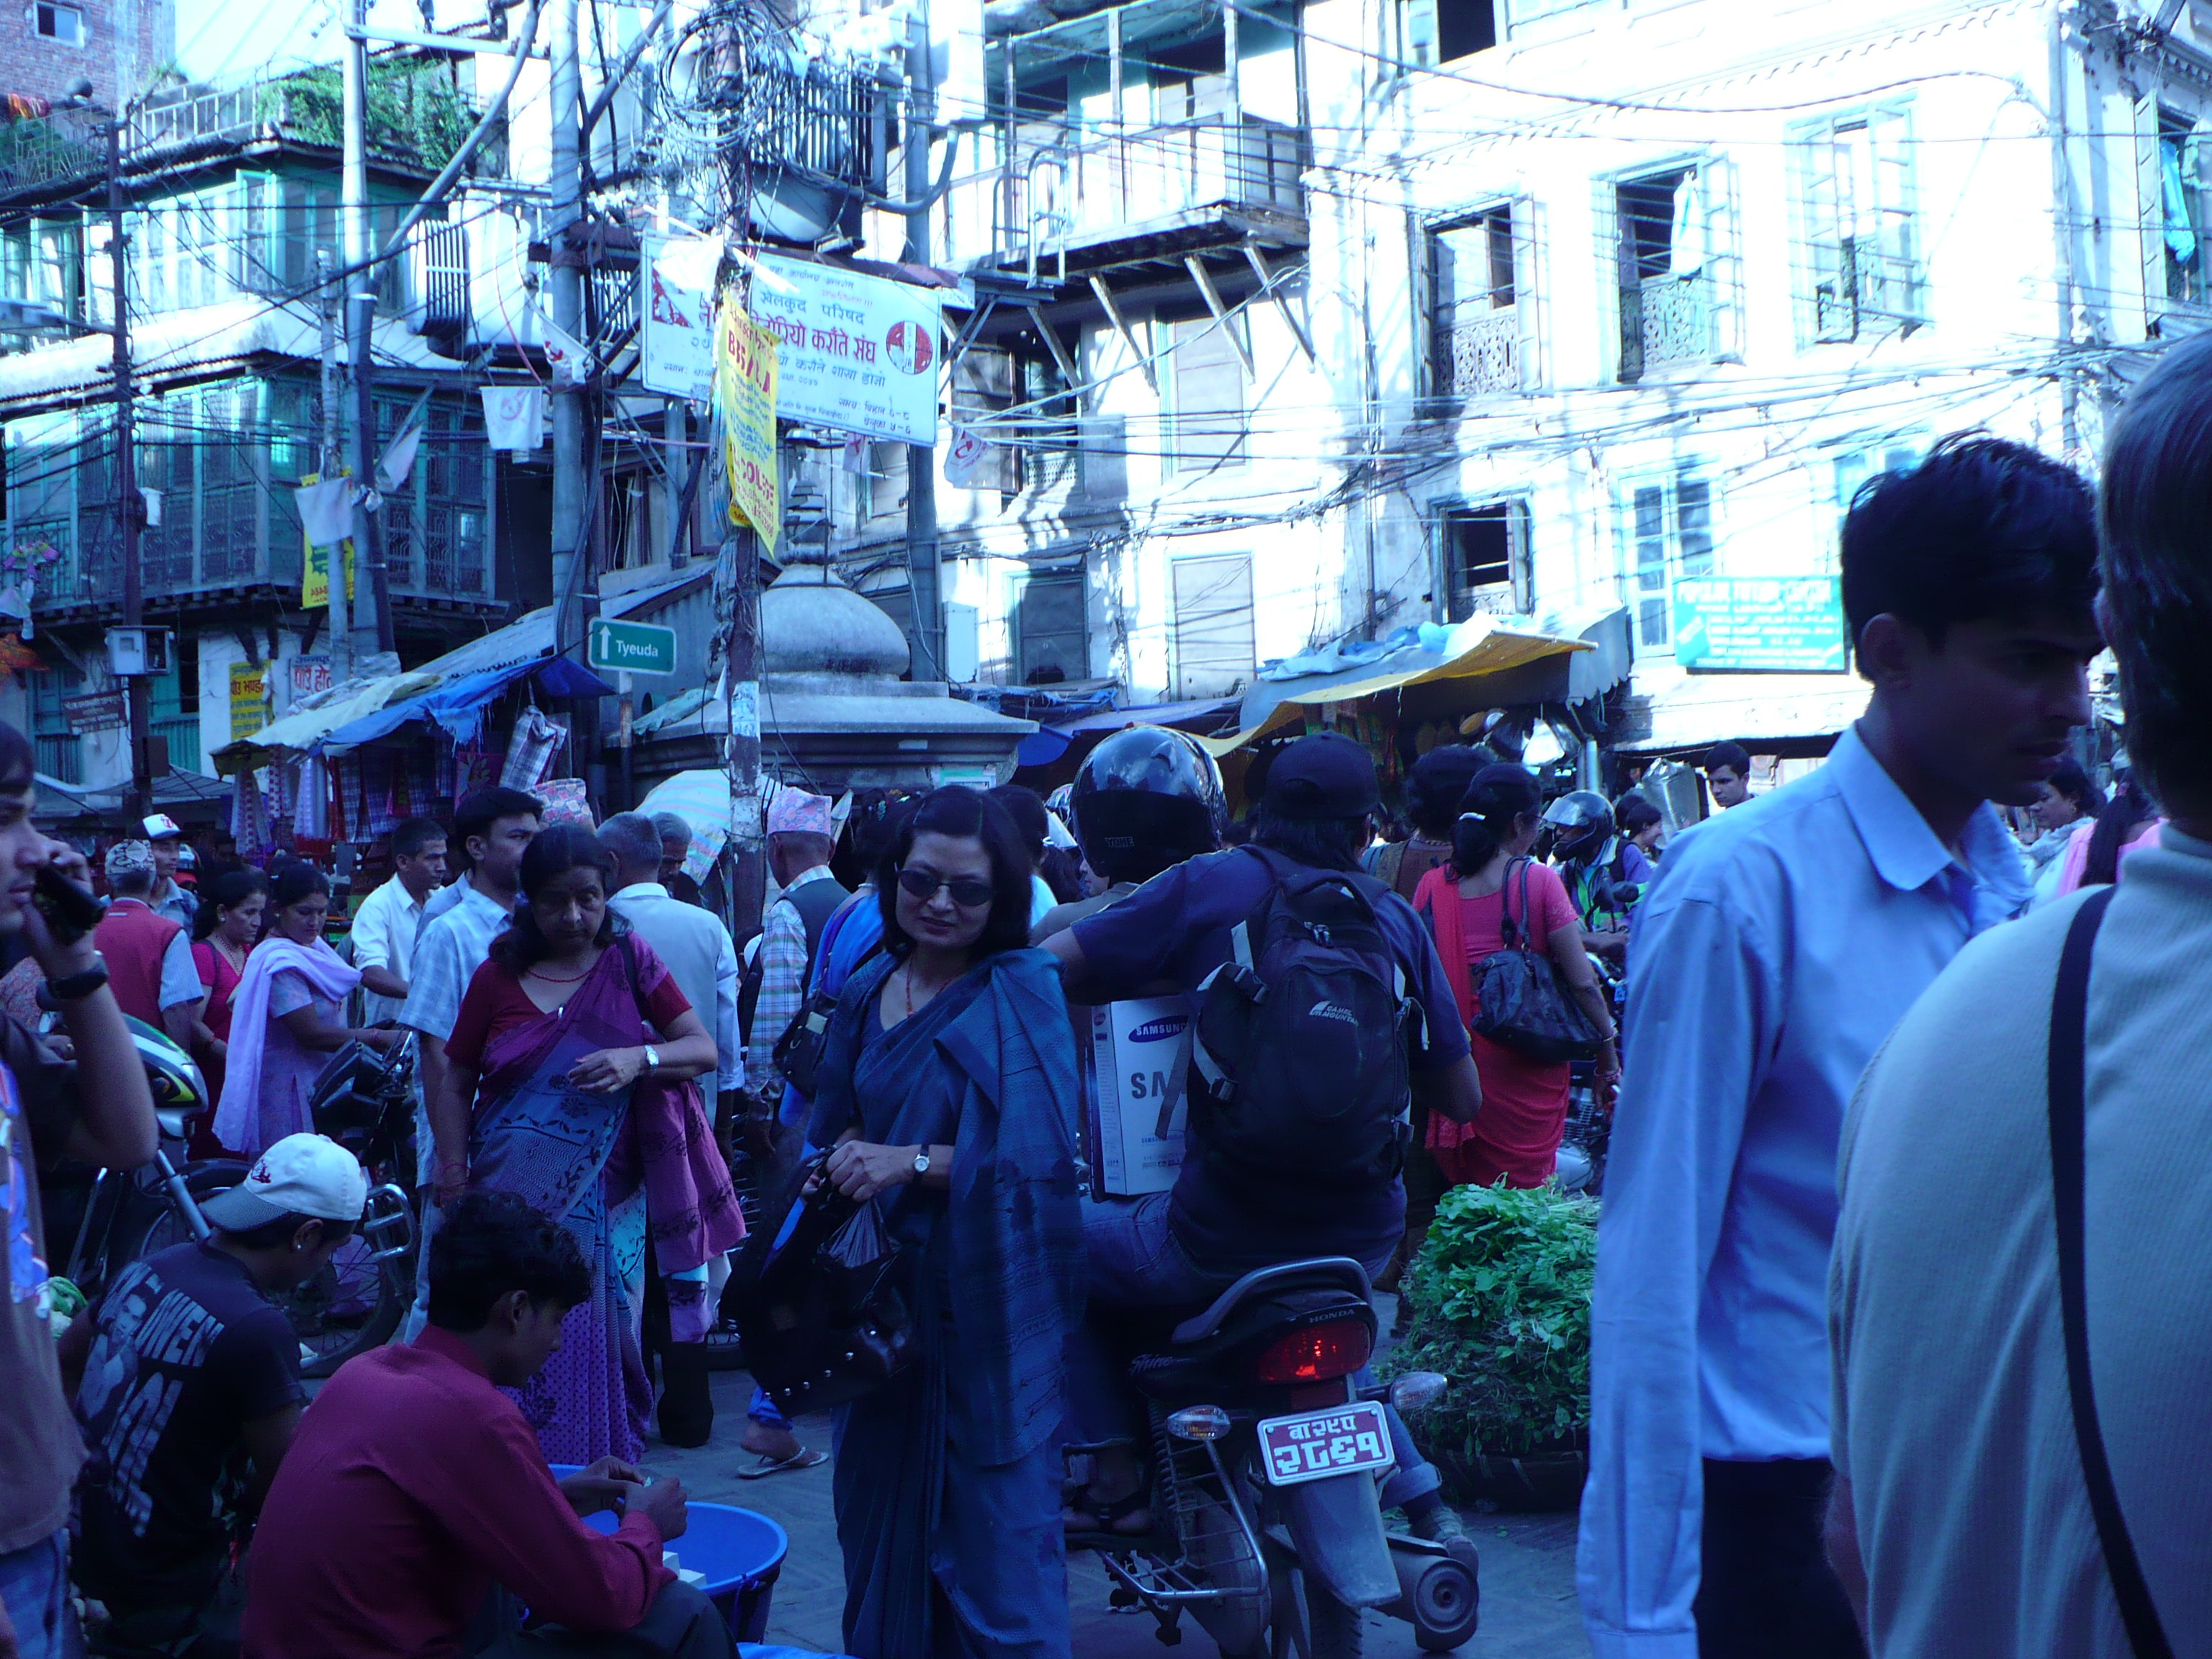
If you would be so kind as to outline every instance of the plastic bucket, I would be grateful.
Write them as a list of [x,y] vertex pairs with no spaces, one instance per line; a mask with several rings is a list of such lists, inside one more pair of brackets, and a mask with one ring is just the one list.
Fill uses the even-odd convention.
[[[750,1510],[694,1499],[688,1503],[688,1528],[672,1546],[683,1568],[702,1575],[699,1588],[720,1611],[733,1640],[748,1644],[763,1642],[774,1588],[789,1547],[785,1529],[771,1518]],[[611,1535],[620,1519],[610,1510],[583,1517],[593,1529]],[[554,1465],[551,1469],[556,1480],[577,1472],[577,1466]]]

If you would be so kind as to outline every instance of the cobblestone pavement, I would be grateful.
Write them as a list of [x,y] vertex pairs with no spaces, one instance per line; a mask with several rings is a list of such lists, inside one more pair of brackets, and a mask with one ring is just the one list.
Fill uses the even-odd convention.
[[[839,1651],[842,1577],[831,1512],[830,1465],[748,1482],[738,1475],[753,1459],[738,1448],[751,1388],[744,1374],[729,1370],[714,1376],[715,1434],[707,1447],[688,1451],[649,1443],[647,1467],[679,1476],[693,1498],[751,1509],[775,1518],[791,1535],[791,1552],[774,1593],[767,1639],[823,1652]],[[1573,1600],[1574,1522],[1571,1516],[1468,1515],[1467,1522],[1481,1556],[1482,1624],[1476,1636],[1460,1651],[1465,1659],[1584,1659],[1589,1651]],[[1074,1651],[1079,1659],[1148,1659],[1168,1653],[1157,1641],[1153,1620],[1109,1610],[1105,1575],[1094,1559],[1085,1555],[1070,1564]],[[1415,1659],[1417,1650],[1408,1625],[1371,1613],[1366,1659]],[[827,1450],[830,1438],[827,1418],[802,1419],[798,1427],[805,1443]],[[1182,1649],[1197,1659],[1211,1659],[1212,1644],[1193,1628]]]

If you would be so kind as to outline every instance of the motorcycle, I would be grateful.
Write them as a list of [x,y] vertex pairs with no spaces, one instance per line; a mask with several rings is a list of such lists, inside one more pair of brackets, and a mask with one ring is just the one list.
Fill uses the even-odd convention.
[[1372,1354],[1376,1329],[1367,1274],[1357,1261],[1336,1256],[1281,1263],[1243,1275],[1206,1309],[1143,1341],[1128,1375],[1148,1407],[1152,1525],[1147,1534],[1072,1533],[1069,1547],[1097,1552],[1113,1583],[1112,1604],[1152,1613],[1163,1644],[1179,1644],[1186,1612],[1231,1659],[1358,1659],[1364,1610],[1376,1609],[1410,1623],[1425,1652],[1455,1650],[1477,1629],[1480,1569],[1470,1544],[1446,1546],[1385,1529],[1379,1492],[1394,1463],[1382,1401],[1413,1413],[1442,1396],[1447,1380],[1432,1373],[1408,1373],[1385,1388],[1363,1388],[1353,1380]]

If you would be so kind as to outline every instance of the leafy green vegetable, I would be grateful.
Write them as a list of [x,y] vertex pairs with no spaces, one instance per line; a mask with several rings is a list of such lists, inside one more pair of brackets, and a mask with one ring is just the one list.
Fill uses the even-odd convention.
[[1413,1309],[1407,1335],[1390,1353],[1391,1370],[1436,1370],[1451,1381],[1446,1395],[1411,1425],[1424,1448],[1466,1458],[1479,1453],[1525,1455],[1557,1446],[1586,1431],[1589,1419],[1589,1307],[1595,1257],[1597,1206],[1548,1187],[1522,1190],[1464,1186],[1447,1194],[1404,1285]]

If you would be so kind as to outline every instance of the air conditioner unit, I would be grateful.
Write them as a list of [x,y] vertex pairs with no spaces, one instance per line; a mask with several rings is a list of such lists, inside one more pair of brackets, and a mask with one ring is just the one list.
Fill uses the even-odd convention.
[[117,627],[107,629],[106,637],[110,672],[118,678],[163,676],[173,667],[173,633],[170,629],[142,627]]

